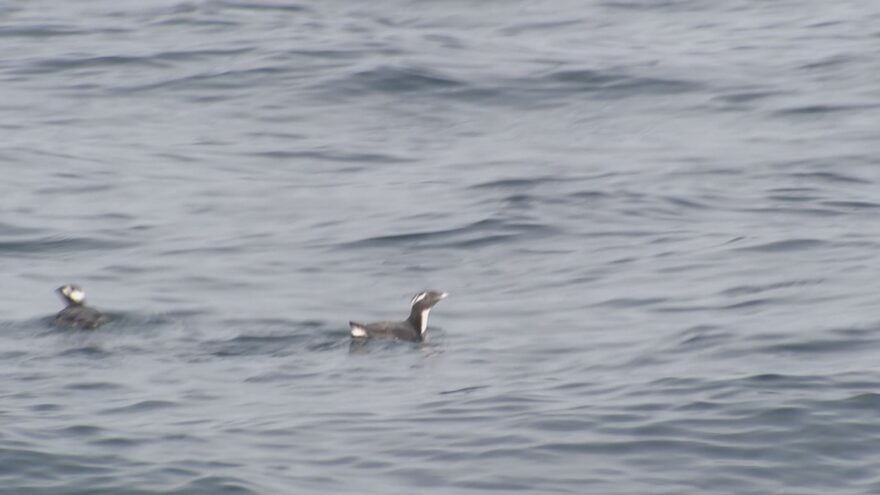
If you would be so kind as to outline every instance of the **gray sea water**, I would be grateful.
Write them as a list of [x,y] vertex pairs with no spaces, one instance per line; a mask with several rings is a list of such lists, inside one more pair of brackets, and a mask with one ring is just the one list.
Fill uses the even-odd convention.
[[[4,494],[272,494],[317,493],[406,494],[880,494],[880,3],[864,1],[659,0],[374,2],[30,0],[0,2],[0,490]],[[411,295],[427,287],[451,293],[431,314],[428,342],[350,344],[347,321],[404,318]],[[48,324],[62,305],[52,290],[65,283],[79,283],[111,321],[96,332],[59,330]]]

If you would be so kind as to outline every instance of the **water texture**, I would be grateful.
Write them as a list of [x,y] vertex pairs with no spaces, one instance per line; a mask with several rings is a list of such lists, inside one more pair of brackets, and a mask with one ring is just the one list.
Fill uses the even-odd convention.
[[[670,0],[515,2],[114,1],[64,2],[32,0],[0,4],[0,491],[4,494],[275,494],[308,493],[427,494],[880,494],[880,166],[880,3],[859,1]],[[347,321],[404,318],[411,295],[426,287],[451,293],[432,313],[428,343],[349,343]],[[52,289],[77,282],[111,321],[97,332],[58,330],[48,323],[61,306]]]

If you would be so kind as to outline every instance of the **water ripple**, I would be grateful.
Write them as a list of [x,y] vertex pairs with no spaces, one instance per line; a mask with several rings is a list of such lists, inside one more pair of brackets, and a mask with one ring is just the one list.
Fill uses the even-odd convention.
[[[13,494],[422,493],[762,494],[771,493],[874,495],[879,492],[880,380],[874,355],[878,340],[877,138],[877,5],[802,1],[799,14],[769,2],[654,1],[532,2],[505,9],[497,2],[325,2],[216,0],[139,2],[0,3],[2,131],[0,213],[0,492]],[[455,296],[432,313],[427,343],[351,340],[345,323],[350,317],[381,318],[405,309],[408,295],[424,286],[447,290]],[[54,328],[55,286],[81,282],[110,321],[95,331]]]
[[495,219],[485,219],[462,227],[442,230],[378,236],[366,238],[340,245],[339,247],[347,249],[404,246],[408,248],[436,249],[453,247],[462,248],[471,248],[511,242],[518,237],[527,237],[535,235],[550,235],[554,233],[554,228],[537,223],[525,223],[506,221]]
[[93,238],[66,238],[59,236],[41,237],[24,240],[12,241],[0,241],[0,251],[8,255],[31,255],[56,252],[57,253],[88,251],[106,251],[128,247],[132,244],[127,242],[104,240]]

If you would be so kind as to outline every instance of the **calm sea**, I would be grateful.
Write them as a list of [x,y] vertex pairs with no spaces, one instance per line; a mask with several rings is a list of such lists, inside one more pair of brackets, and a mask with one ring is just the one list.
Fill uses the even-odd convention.
[[[877,495],[880,491],[880,3],[864,1],[654,0],[518,1],[57,1],[0,2],[0,493],[5,494],[333,494]],[[451,293],[432,311],[428,342],[349,344],[348,321],[404,318],[412,295],[424,288]],[[48,323],[62,305],[52,290],[65,283],[78,283],[111,321],[96,332],[58,330]]]

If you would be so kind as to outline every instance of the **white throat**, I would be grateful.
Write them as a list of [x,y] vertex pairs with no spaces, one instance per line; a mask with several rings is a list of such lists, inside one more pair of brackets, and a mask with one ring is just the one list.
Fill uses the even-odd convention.
[[427,308],[429,309],[425,309],[421,312],[420,325],[421,325],[420,332],[421,335],[424,335],[425,331],[426,331],[429,313],[431,309],[432,308]]
[[81,304],[85,299],[85,295],[84,291],[77,289],[73,289],[65,287],[65,289],[61,291],[65,296],[69,298],[69,300],[77,304]]

